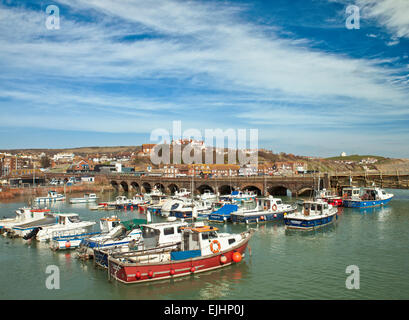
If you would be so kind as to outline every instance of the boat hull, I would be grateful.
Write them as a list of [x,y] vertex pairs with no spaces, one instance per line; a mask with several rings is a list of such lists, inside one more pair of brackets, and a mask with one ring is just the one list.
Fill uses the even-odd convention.
[[267,222],[280,221],[284,218],[286,214],[291,212],[293,211],[288,211],[286,212],[275,212],[270,213],[260,212],[260,214],[245,215],[241,215],[231,214],[231,221],[234,223],[260,223]]
[[311,230],[326,226],[334,222],[336,218],[336,214],[332,215],[315,219],[311,219],[293,218],[288,218],[284,217],[284,222],[287,229],[288,229]]
[[353,208],[361,208],[374,207],[384,205],[391,201],[392,197],[391,198],[380,200],[350,200],[344,199],[343,201],[343,205],[344,207]]
[[[108,260],[108,270],[109,276],[120,282],[127,284],[136,283],[140,283],[163,280],[186,276],[189,276],[195,273],[199,273],[209,271],[228,266],[234,263],[233,258],[233,253],[239,252],[243,257],[248,244],[248,240],[239,246],[229,250],[229,251],[216,254],[210,256],[186,259],[179,261],[173,261],[165,263],[149,264],[135,264],[135,265],[119,262],[116,260],[109,257]],[[221,256],[227,257],[224,263],[221,262]]]

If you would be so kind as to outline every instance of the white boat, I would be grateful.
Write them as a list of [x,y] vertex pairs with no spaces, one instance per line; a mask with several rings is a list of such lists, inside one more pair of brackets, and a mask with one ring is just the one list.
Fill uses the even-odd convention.
[[119,220],[115,220],[115,224],[107,228],[102,226],[113,222],[112,218],[108,218],[106,219],[101,219],[101,230],[108,230],[108,232],[104,232],[99,235],[85,239],[80,243],[79,256],[88,258],[94,256],[94,249],[105,249],[123,246],[130,244],[133,247],[138,244],[142,237],[142,231],[140,227],[141,224],[146,224],[146,219],[137,219],[121,222]]
[[192,200],[189,198],[182,197],[184,198],[171,198],[165,201],[160,211],[160,215],[164,217],[169,217],[171,211],[179,210],[181,208],[186,205],[192,204]]
[[394,195],[389,193],[382,189],[377,187],[369,187],[363,188],[352,187],[348,188],[343,188],[343,206],[353,208],[363,208],[381,206],[386,204],[391,201]]
[[53,250],[61,250],[74,249],[79,247],[85,238],[95,237],[104,237],[110,233],[114,229],[120,224],[120,220],[117,216],[113,216],[108,218],[100,218],[100,225],[101,231],[89,233],[90,232],[83,233],[79,230],[57,231],[53,233],[53,236],[50,242],[50,248]]
[[33,231],[31,237],[26,236],[26,240],[34,238],[38,241],[46,241],[58,236],[58,232],[62,234],[68,232],[73,232],[84,233],[88,232],[89,228],[96,224],[96,222],[90,221],[81,221],[78,214],[74,213],[65,213],[63,214],[55,214],[58,220],[57,224],[50,226],[40,227]]
[[271,221],[282,220],[286,214],[292,213],[297,209],[297,205],[284,204],[280,198],[275,198],[271,196],[264,198],[258,198],[255,203],[256,206],[250,204],[249,208],[241,207],[235,212],[231,213],[231,218],[232,222],[237,223],[255,223]]
[[84,197],[80,198],[72,198],[70,199],[70,203],[82,203],[95,202],[99,197],[94,193],[90,193],[92,194],[85,194]]
[[[50,209],[44,208],[45,209],[31,208],[24,207],[19,209],[15,211],[16,215],[14,218],[9,218],[0,220],[0,230],[3,234],[3,232],[11,232],[14,227],[18,226],[22,226],[32,224],[43,224],[44,222],[51,223],[53,220],[55,224],[55,219],[51,213]],[[22,236],[25,234],[16,233],[18,232],[13,231],[14,236]]]
[[334,207],[321,199],[318,199],[314,201],[304,201],[302,210],[291,213],[284,216],[284,222],[287,229],[312,230],[333,223],[336,218],[337,208]]
[[189,197],[191,193],[191,192],[184,188],[179,189],[181,190],[175,192],[174,196],[177,197]]
[[217,199],[217,195],[213,193],[210,190],[206,189],[208,190],[204,190],[204,193],[198,196],[200,200],[212,201],[216,201]]
[[175,249],[182,241],[182,237],[181,228],[189,226],[187,222],[176,221],[178,222],[168,222],[149,224],[142,224],[142,239],[134,245],[127,245],[117,246],[113,248],[108,248],[94,249],[94,258],[96,264],[107,269],[108,256],[114,254],[139,251],[149,249],[162,248],[164,245],[169,250]]
[[49,191],[48,194],[48,196],[44,197],[36,197],[34,200],[34,201],[39,203],[48,202],[63,201],[65,200],[65,196],[61,194],[59,194],[55,191]]

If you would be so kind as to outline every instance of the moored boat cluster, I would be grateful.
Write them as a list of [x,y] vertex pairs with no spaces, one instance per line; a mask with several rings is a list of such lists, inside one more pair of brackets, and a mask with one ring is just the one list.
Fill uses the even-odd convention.
[[[262,198],[251,192],[234,191],[230,195],[220,196],[207,192],[195,198],[185,189],[170,197],[155,189],[145,195],[136,195],[131,199],[119,195],[114,201],[99,203],[91,208],[102,210],[133,210],[146,215],[146,219],[132,219],[128,221],[122,221],[115,215],[101,218],[99,222],[100,232],[89,232],[96,222],[90,221],[82,221],[77,213],[52,213],[50,209],[29,207],[17,209],[15,218],[0,219],[0,232],[10,237],[20,237],[27,241],[48,241],[52,250],[76,249],[78,257],[84,259],[93,258],[95,264],[107,270],[108,277],[124,283],[135,283],[175,278],[220,268],[239,262],[243,259],[246,249],[255,229],[251,228],[237,234],[223,233],[211,223],[242,223],[246,225],[277,221],[284,222],[286,229],[311,230],[331,224],[337,219],[338,207],[367,207],[384,205],[394,197],[379,188],[362,188],[349,187],[343,189],[342,196],[337,196],[325,189],[317,192],[313,200],[304,201],[300,210],[297,205],[284,203],[281,199],[270,196]],[[35,203],[58,201],[65,197],[51,191],[47,197],[36,198]],[[73,198],[71,203],[78,203],[95,201],[99,198],[93,194],[78,198]],[[152,223],[152,214],[164,217],[165,222]]]

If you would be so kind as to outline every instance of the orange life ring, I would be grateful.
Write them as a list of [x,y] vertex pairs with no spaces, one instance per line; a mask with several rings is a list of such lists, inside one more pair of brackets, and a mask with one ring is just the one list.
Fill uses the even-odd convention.
[[[213,240],[210,245],[210,249],[212,252],[213,253],[218,253],[220,251],[221,247],[221,246],[218,240]],[[217,244],[217,249],[216,249],[212,246],[215,244]]]
[[275,203],[272,207],[273,211],[277,211],[277,206]]

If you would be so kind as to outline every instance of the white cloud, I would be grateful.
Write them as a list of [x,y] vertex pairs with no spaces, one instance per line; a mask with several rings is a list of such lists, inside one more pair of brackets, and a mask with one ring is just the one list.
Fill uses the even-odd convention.
[[404,37],[409,39],[409,1],[405,0],[357,0],[356,4],[360,9],[361,14],[365,17],[372,18],[376,19],[379,24],[386,27],[388,30],[400,38]]

